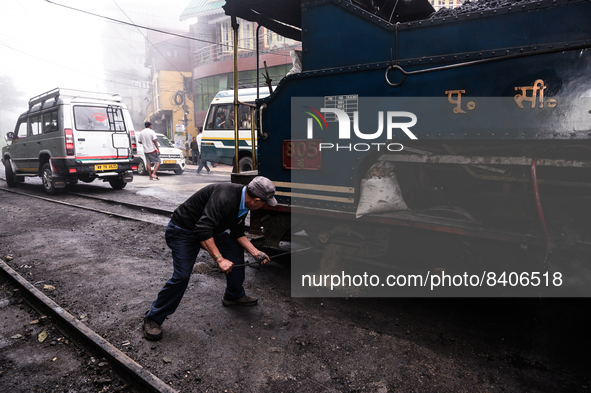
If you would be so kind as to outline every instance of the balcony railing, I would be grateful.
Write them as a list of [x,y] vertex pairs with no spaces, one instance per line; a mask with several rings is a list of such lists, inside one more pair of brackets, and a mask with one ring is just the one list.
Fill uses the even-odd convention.
[[[194,68],[219,61],[229,60],[233,58],[233,41],[223,41],[218,44],[210,45],[199,49],[194,52]],[[302,47],[300,42],[285,38],[273,33],[268,33],[263,35],[259,36],[259,49],[261,54]],[[256,56],[256,37],[254,37],[238,40],[238,47],[239,57]]]

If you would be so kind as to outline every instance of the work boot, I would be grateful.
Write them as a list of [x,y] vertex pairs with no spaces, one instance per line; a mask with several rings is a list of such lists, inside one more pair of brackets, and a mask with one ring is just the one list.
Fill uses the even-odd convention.
[[231,300],[227,299],[226,295],[224,294],[222,301],[223,306],[253,306],[257,304],[258,300],[259,299],[249,296],[246,295],[239,299],[235,300]]
[[144,317],[143,322],[143,327],[144,337],[148,340],[154,341],[162,338],[163,334],[162,329],[160,324],[153,320]]

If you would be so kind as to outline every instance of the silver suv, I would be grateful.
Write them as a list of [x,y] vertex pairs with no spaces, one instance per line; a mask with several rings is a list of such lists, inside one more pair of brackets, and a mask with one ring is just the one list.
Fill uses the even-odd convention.
[[135,134],[128,110],[118,94],[95,93],[57,88],[30,99],[28,111],[24,112],[18,119],[14,132],[7,133],[5,138],[9,144],[2,148],[2,161],[5,167],[7,185],[11,187],[16,186],[28,176],[41,176],[45,191],[49,194],[56,194],[69,183],[75,183],[79,180],[85,182],[91,182],[97,179],[108,181],[114,189],[120,189],[133,180],[133,170],[137,170],[139,158],[135,156],[137,149]]

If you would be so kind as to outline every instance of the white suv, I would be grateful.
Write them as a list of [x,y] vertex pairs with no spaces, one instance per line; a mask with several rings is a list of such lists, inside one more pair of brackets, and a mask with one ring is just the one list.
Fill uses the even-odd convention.
[[134,179],[132,171],[137,168],[139,160],[136,156],[136,140],[134,128],[127,108],[118,94],[87,92],[57,88],[29,99],[29,109],[19,116],[14,131],[6,134],[6,140],[11,143],[3,147],[1,159],[5,167],[7,185],[14,188],[28,176],[40,176],[45,190],[48,194],[58,194],[68,183],[91,182],[97,179],[109,182],[114,189],[121,189]]
[[[164,135],[157,133],[157,141],[159,146],[161,163],[158,171],[174,171],[175,174],[180,175],[185,171],[185,158],[183,150],[176,148],[172,142]],[[138,175],[147,175],[148,173],[145,164],[146,160],[142,144],[138,142],[137,147],[137,152],[140,158],[140,162],[137,167],[137,171]]]

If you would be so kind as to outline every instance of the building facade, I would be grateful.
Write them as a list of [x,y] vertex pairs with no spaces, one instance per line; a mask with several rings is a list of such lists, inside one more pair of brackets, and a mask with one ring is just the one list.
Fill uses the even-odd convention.
[[148,102],[145,118],[153,124],[152,128],[157,132],[165,135],[179,147],[184,148],[185,143],[198,134],[194,120],[194,99],[192,89],[191,57],[192,51],[190,39],[184,37],[189,36],[189,31],[169,31],[177,35],[166,34],[158,32],[150,31],[147,33],[145,66],[150,70],[150,88],[148,92]]
[[[226,16],[222,7],[226,1],[192,0],[180,16],[180,20],[191,20],[191,34],[195,37],[192,64],[195,122],[198,126],[203,125],[208,107],[216,94],[220,91],[234,88],[233,63],[234,43],[230,17]],[[281,36],[265,28],[261,28],[257,37],[257,24],[239,19],[238,42],[238,66],[239,70],[238,81],[238,88],[256,87],[258,78],[261,87],[266,89],[265,78],[261,74],[267,72],[272,84],[276,85],[294,66],[290,54],[291,50],[301,50],[301,43]],[[256,53],[257,41],[259,45],[259,74],[257,75]]]

